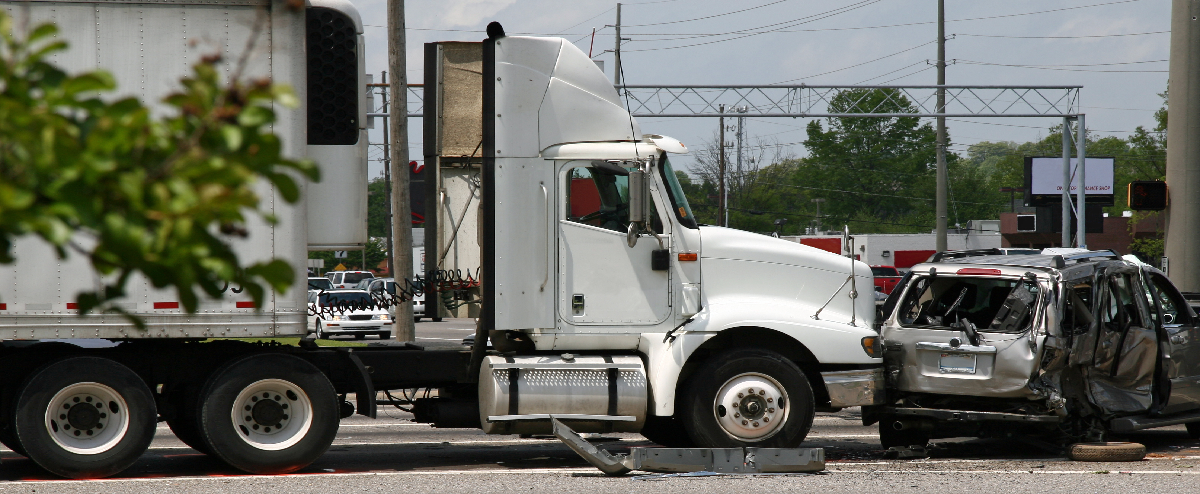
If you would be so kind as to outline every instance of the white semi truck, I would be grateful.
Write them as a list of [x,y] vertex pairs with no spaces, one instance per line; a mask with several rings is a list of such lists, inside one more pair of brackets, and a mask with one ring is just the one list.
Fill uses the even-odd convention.
[[[697,224],[671,168],[670,153],[686,150],[677,140],[643,135],[604,76],[580,50],[560,38],[495,37],[482,43],[482,196],[479,219],[484,298],[479,330],[471,350],[426,350],[416,347],[319,348],[306,339],[297,347],[218,339],[307,335],[302,285],[256,308],[233,290],[190,315],[181,311],[171,292],[138,286],[123,304],[147,323],[145,331],[109,315],[76,315],[74,294],[94,288],[97,277],[80,258],[59,259],[33,239],[16,245],[16,264],[0,267],[0,442],[57,475],[80,478],[109,476],[130,466],[146,449],[160,420],[187,444],[248,473],[296,471],[312,462],[330,446],[341,419],[355,412],[374,417],[378,389],[436,388],[436,397],[414,401],[416,419],[443,427],[477,427],[493,434],[549,432],[552,416],[580,431],[639,431],[660,443],[705,446],[796,446],[805,438],[817,410],[880,403],[882,396],[881,360],[872,297],[857,297],[856,288],[872,286],[867,265],[812,248],[759,235]],[[276,257],[290,261],[302,281],[307,250],[354,248],[367,240],[359,219],[365,216],[365,93],[360,20],[347,0],[308,0],[305,11],[293,11],[281,0],[222,0],[94,1],[76,0],[0,6],[14,14],[58,22],[74,48],[55,61],[71,69],[107,68],[116,74],[121,87],[154,102],[209,44],[235,59],[256,18],[267,15],[269,43],[251,58],[251,74],[292,83],[305,104],[275,125],[290,155],[320,161],[324,182],[308,185],[299,204],[267,201],[280,222],[254,225],[239,249],[249,259]],[[106,339],[119,345],[90,349],[44,339]],[[439,101],[427,96],[426,115]]]

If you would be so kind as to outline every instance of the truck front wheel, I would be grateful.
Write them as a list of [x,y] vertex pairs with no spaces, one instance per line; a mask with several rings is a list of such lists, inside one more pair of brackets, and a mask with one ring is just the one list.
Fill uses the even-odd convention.
[[15,418],[15,429],[21,445],[30,459],[49,472],[68,478],[95,478],[113,475],[131,466],[148,447],[153,438],[157,421],[157,411],[151,393],[139,376],[123,365],[107,359],[92,357],[74,357],[53,362],[32,374],[25,382],[18,396]]
[[254,474],[278,474],[298,470],[310,464],[326,451],[337,433],[340,417],[340,407],[333,387],[325,376],[312,364],[291,355],[268,354],[251,356],[228,364],[209,379],[200,411],[200,425],[209,450],[232,467]]
[[687,383],[682,400],[684,426],[693,442],[702,447],[798,447],[812,427],[815,409],[812,389],[804,374],[795,364],[778,353],[757,349],[739,349],[720,354],[705,362]]

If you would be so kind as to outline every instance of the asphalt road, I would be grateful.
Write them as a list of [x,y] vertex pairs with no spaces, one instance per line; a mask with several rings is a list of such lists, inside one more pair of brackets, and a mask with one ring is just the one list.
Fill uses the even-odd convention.
[[[406,491],[427,492],[775,492],[794,491],[839,492],[950,493],[972,491],[1013,493],[1136,492],[1200,492],[1200,441],[1191,440],[1181,426],[1119,438],[1145,443],[1151,452],[1144,461],[1129,463],[1079,463],[1014,440],[935,441],[930,458],[917,460],[885,460],[873,427],[862,427],[857,408],[818,416],[805,446],[826,448],[827,471],[818,475],[792,475],[677,477],[647,476],[604,477],[558,441],[548,437],[487,436],[476,430],[438,429],[411,422],[411,414],[389,407],[381,407],[376,421],[356,415],[343,421],[333,447],[315,463],[297,474],[249,477],[185,446],[162,424],[150,449],[136,465],[116,478],[90,481],[67,481],[50,477],[29,460],[0,448],[0,492],[85,492],[158,493],[167,488],[174,492],[243,492],[253,489],[292,492]],[[451,320],[443,323],[418,323],[418,341],[454,343],[470,334],[471,320]],[[617,454],[631,447],[653,445],[637,434],[588,435],[593,443]]]

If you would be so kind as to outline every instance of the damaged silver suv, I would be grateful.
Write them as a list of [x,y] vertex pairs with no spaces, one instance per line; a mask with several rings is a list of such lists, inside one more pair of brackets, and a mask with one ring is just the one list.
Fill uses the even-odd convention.
[[936,437],[1007,437],[1018,432],[1049,442],[1104,441],[1109,434],[1185,423],[1192,437],[1200,437],[1200,338],[1197,316],[1163,273],[1149,266],[1124,260],[1108,250],[1069,255],[992,255],[988,252],[967,251],[936,254],[929,262],[916,265],[884,304],[881,323],[888,394],[886,405],[863,408],[865,426],[878,422],[883,447],[921,445]]

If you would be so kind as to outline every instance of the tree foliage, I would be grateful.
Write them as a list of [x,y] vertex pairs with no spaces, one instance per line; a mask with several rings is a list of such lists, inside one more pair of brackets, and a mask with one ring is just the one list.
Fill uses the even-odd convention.
[[185,309],[194,312],[202,295],[218,298],[229,285],[242,287],[260,306],[268,287],[283,292],[293,283],[293,270],[281,259],[244,264],[232,247],[230,241],[247,236],[246,222],[254,215],[272,223],[276,219],[260,210],[256,182],[266,180],[288,203],[299,200],[298,178],[318,179],[314,164],[283,157],[281,141],[270,129],[277,116],[272,104],[297,105],[290,88],[264,80],[249,82],[220,80],[217,58],[207,58],[181,81],[181,89],[163,101],[167,116],[159,117],[136,98],[113,98],[114,76],[101,70],[72,75],[51,63],[49,57],[68,48],[54,37],[58,29],[50,24],[38,25],[25,35],[15,32],[13,20],[0,11],[0,264],[13,264],[13,241],[32,234],[53,246],[58,256],[83,255],[104,278],[104,289],[79,295],[80,313],[96,309],[122,312],[107,302],[121,297],[132,275],[141,274],[156,288],[175,288]]

